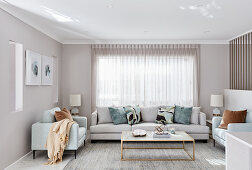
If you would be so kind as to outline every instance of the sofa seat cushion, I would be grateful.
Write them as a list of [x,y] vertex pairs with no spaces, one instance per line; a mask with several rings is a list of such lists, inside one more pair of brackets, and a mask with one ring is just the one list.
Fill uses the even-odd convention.
[[216,128],[214,130],[215,137],[216,136],[224,140],[226,140],[226,132],[227,130],[226,129]]
[[[168,124],[166,125],[169,129],[169,127],[174,127],[176,131],[184,131],[190,134],[208,134],[209,132],[209,128],[208,126],[196,125],[192,124],[188,125],[180,124]],[[154,131],[154,130],[156,126],[160,126],[160,124],[154,123],[150,123],[147,122],[138,124],[132,126],[132,130],[141,129],[149,131]]]
[[167,128],[174,127],[175,129],[175,131],[184,131],[189,134],[209,134],[209,128],[210,127],[206,126],[191,124],[187,125],[183,124],[171,124],[167,125],[169,127]]
[[93,132],[93,134],[96,133],[96,134],[103,133],[121,133],[123,131],[131,131],[131,126],[127,124],[122,124],[114,125],[113,123],[109,123],[107,124],[99,124],[94,126],[90,126],[90,130],[92,134]]
[[160,124],[148,122],[145,122],[143,123],[132,125],[132,131],[137,130],[135,129],[140,129],[148,131],[154,131],[156,126],[160,126]]
[[81,139],[86,133],[86,128],[82,127],[79,127],[79,130],[78,139]]

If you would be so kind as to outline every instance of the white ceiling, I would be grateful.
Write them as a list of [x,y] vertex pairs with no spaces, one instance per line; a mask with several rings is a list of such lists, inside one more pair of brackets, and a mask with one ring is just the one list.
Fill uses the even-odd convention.
[[160,43],[175,42],[222,43],[248,31],[252,29],[252,0],[0,0],[0,7],[15,16],[55,39],[63,43],[131,43]]

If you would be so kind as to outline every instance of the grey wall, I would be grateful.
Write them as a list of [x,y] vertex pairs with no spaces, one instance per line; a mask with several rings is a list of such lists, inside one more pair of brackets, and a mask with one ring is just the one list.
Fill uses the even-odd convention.
[[62,83],[62,106],[70,108],[69,107],[69,95],[72,94],[81,94],[82,96],[82,104],[80,108],[80,115],[85,116],[87,117],[88,121],[88,127],[89,127],[91,119],[90,120],[91,114],[91,45],[63,45],[62,56],[62,76],[63,74]]
[[[91,49],[90,45],[63,45],[63,73],[63,79],[67,79],[67,82],[63,80],[63,87],[62,91],[63,103],[64,106],[68,106],[68,98],[69,94],[74,93],[80,93],[84,96],[82,96],[84,106],[81,107],[82,116],[83,115],[87,116],[90,123],[91,103]],[[223,89],[228,88],[229,84],[229,66],[228,62],[229,58],[229,49],[228,45],[218,44],[215,45],[208,44],[204,45],[201,45],[200,72],[200,94],[199,98],[202,111],[206,113],[208,120],[212,115],[212,109],[210,106],[210,94],[223,94]]]
[[[61,71],[59,66],[59,74],[57,77],[57,68],[54,69],[55,73],[54,76],[54,86],[24,86],[24,104],[22,112],[13,113],[9,113],[9,41],[10,40],[23,44],[24,50],[29,49],[48,56],[56,56],[57,60],[56,65],[61,65],[61,51],[62,45],[54,40],[31,27],[0,9],[0,19],[1,23],[0,36],[0,96],[1,120],[0,127],[1,131],[0,144],[0,169],[2,169],[15,161],[30,151],[31,131],[31,125],[40,120],[43,110],[51,108],[59,104],[55,102],[54,103],[57,80],[60,76]],[[24,79],[25,77],[25,65],[24,67]]]
[[224,94],[224,89],[230,88],[229,87],[229,45],[215,44],[217,45],[201,45],[200,74],[200,104],[202,108],[202,111],[206,113],[208,119],[212,118],[212,112],[213,108],[211,107],[210,106],[210,95],[213,94]]

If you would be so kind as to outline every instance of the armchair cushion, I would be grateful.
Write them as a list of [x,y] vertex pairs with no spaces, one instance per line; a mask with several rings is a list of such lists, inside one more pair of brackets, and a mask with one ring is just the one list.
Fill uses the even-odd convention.
[[55,116],[55,111],[60,111],[60,108],[58,107],[57,107],[53,108],[54,109],[44,111],[41,123],[52,123],[56,121]]

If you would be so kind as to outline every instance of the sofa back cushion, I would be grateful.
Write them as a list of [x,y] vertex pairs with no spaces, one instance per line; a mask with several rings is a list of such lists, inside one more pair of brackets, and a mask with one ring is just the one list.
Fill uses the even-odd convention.
[[58,107],[57,107],[53,108],[54,109],[44,111],[41,123],[52,123],[56,121],[55,118],[55,111],[59,111],[62,110]]
[[98,124],[108,123],[112,123],[112,120],[108,107],[97,107],[98,122]]
[[252,123],[252,110],[247,110],[247,113],[245,122],[248,123]]
[[190,124],[197,124],[195,125],[199,124],[199,119],[200,111],[200,107],[193,107],[192,110],[191,119],[190,120]]
[[158,110],[159,107],[157,106],[153,106],[151,107],[141,107],[141,112],[142,120],[145,122],[155,122],[156,118],[157,118]]

